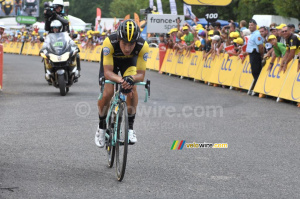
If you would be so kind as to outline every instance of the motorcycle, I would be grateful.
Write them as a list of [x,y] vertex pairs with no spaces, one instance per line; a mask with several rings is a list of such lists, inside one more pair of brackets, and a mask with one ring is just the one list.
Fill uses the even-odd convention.
[[22,14],[27,13],[28,17],[29,16],[37,15],[36,14],[38,8],[38,4],[37,0],[25,0],[24,3],[23,11],[24,13]]
[[66,32],[62,32],[60,33],[51,33],[48,35],[40,52],[40,56],[44,58],[45,65],[47,65],[45,77],[47,81],[55,87],[59,88],[61,96],[65,96],[69,92],[69,88],[71,87],[73,83],[77,82],[80,75],[77,67],[79,66],[80,62],[79,56],[77,56],[79,50],[76,44],[72,40]]

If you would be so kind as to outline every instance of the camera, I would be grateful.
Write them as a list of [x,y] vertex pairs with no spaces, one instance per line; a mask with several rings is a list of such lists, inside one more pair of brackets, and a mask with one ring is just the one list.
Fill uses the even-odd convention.
[[46,12],[44,14],[46,19],[47,18],[48,18],[52,16],[54,12],[53,11],[54,7],[49,5],[48,1],[47,3],[46,1],[44,4],[44,9]]

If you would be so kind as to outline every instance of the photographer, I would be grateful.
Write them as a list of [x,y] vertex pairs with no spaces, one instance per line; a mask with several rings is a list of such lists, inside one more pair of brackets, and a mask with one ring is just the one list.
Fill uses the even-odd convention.
[[53,33],[50,27],[51,22],[55,20],[59,20],[62,23],[63,27],[62,32],[66,32],[70,33],[69,26],[69,22],[68,17],[66,14],[62,13],[63,7],[64,9],[64,4],[63,0],[54,0],[53,3],[53,10],[51,10],[51,8],[46,2],[45,5],[44,15],[45,19],[45,30],[49,32],[49,33]]

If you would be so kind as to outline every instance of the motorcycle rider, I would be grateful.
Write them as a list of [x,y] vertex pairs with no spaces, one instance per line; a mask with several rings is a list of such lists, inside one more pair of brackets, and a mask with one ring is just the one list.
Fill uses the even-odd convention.
[[[50,27],[52,34],[54,33],[58,33],[63,32],[63,25],[59,20],[55,20],[51,22]],[[45,67],[45,73],[47,68],[47,70],[49,70],[53,69],[48,59],[44,59]],[[45,41],[41,50],[42,52],[44,48],[47,47],[48,43],[50,43],[50,37],[47,37],[45,40]],[[78,71],[79,71],[78,66],[80,63],[79,64],[76,56],[76,60],[73,60],[72,65],[77,66]],[[70,38],[70,42],[69,40],[71,46],[77,46],[74,41]],[[46,79],[48,82],[49,85],[53,85],[52,84],[51,80],[47,80],[47,78]],[[77,81],[79,77],[79,73],[75,80]]]
[[[55,20],[57,20],[61,22],[63,28],[62,28],[61,32],[66,32],[70,33],[69,24],[69,20],[67,15],[63,13],[62,12],[64,7],[64,3],[63,0],[54,0],[53,3],[53,11],[52,11],[47,3],[43,4],[45,5],[44,15],[45,19],[45,31],[48,31],[49,33],[53,33],[53,29],[51,27],[51,23]],[[80,76],[81,67],[80,62],[80,57],[78,53],[76,59],[77,64],[77,68],[79,73],[79,78]]]

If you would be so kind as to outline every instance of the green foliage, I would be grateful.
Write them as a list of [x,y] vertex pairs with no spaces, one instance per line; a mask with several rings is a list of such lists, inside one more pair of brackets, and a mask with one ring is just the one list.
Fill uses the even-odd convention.
[[300,19],[300,5],[299,1],[293,0],[274,0],[274,5],[275,9],[278,14],[279,15],[287,17],[293,17],[299,19]]
[[140,9],[145,9],[148,5],[150,3],[144,0],[132,0],[128,1],[122,0],[113,0],[110,5],[109,7],[110,9],[110,17],[124,18],[126,15],[130,14],[131,19],[132,18],[134,17],[134,13],[137,13],[139,16],[140,14],[140,19],[142,19],[140,13]]
[[[244,19],[244,20],[248,21],[256,14],[269,14],[290,17],[300,18],[300,4],[295,2],[295,0],[232,0],[231,4],[225,7],[216,7],[219,14],[219,19],[239,21]],[[128,13],[133,19],[133,13],[136,12],[142,20],[144,17],[140,15],[140,10],[149,7],[149,0],[102,0],[98,1],[82,0],[69,0],[70,3],[69,14],[80,18],[87,23],[93,23],[94,25],[96,14],[96,9],[97,7],[101,8],[103,18],[111,18],[115,17],[120,18],[124,18]],[[199,18],[203,18],[209,6],[192,6],[193,13]],[[170,7],[169,0],[162,0],[164,14],[170,14]],[[183,15],[183,0],[176,0],[177,11],[179,15]],[[40,0],[40,17],[37,19],[40,21],[44,21],[43,12],[44,1],[45,2],[50,0]],[[156,4],[156,0],[154,0],[154,4]]]

